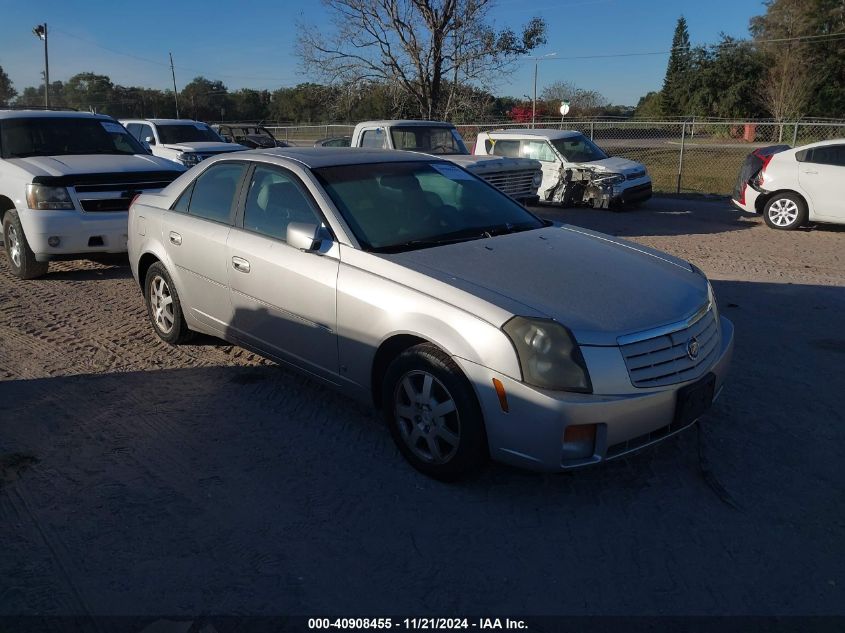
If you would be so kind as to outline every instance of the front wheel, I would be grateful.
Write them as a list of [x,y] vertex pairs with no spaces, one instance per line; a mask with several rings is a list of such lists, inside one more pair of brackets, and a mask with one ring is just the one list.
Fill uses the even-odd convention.
[[145,297],[149,318],[157,335],[166,342],[173,344],[183,343],[190,339],[193,333],[187,328],[178,294],[169,273],[161,262],[155,262],[148,270],[145,281]]
[[9,210],[4,214],[2,226],[5,248],[12,273],[20,279],[32,279],[43,276],[47,273],[49,266],[48,262],[38,262],[28,243],[18,214],[16,210]]
[[808,213],[805,201],[798,194],[788,193],[774,195],[766,204],[763,213],[765,223],[771,228],[778,230],[794,230],[805,224],[808,218]]
[[469,382],[451,358],[434,345],[420,344],[405,351],[389,366],[382,387],[383,414],[392,436],[401,453],[417,470],[433,478],[445,481],[453,481],[480,469],[488,454],[487,443],[481,411]]

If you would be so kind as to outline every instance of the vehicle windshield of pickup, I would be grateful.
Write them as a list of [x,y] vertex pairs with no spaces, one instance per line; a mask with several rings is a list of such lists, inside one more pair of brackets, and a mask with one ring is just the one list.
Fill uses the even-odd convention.
[[220,136],[208,127],[203,124],[173,124],[157,125],[156,128],[161,144],[176,144],[188,142],[224,142]]
[[0,154],[4,159],[43,156],[108,154],[126,155],[150,153],[117,122],[104,119],[67,117],[30,117],[18,119],[11,118],[0,121]]
[[382,253],[393,253],[431,247],[545,227],[545,223],[507,196],[477,177],[453,164],[440,161],[431,163],[414,161],[325,167],[313,171],[365,250]]
[[582,135],[550,140],[551,143],[567,162],[588,162],[602,160],[609,157],[602,150],[591,141]]
[[390,129],[394,149],[400,150],[417,151],[439,155],[464,155],[470,154],[462,139],[455,129],[441,126],[426,127],[422,126],[397,126]]

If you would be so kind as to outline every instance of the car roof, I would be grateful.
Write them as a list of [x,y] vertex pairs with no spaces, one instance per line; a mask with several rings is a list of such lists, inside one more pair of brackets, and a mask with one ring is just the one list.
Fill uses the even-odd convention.
[[442,127],[453,128],[455,124],[439,121],[415,120],[377,120],[373,121],[366,121],[357,125],[362,125],[378,127],[411,126]]
[[192,125],[199,123],[206,125],[204,122],[190,119],[160,119],[156,118],[144,119],[139,119],[127,118],[125,119],[121,119],[121,122],[128,122],[126,123],[134,122],[143,123],[143,122],[156,124],[157,125]]
[[577,136],[582,136],[581,132],[574,130],[546,129],[526,129],[519,128],[517,129],[505,129],[491,130],[485,133],[491,136],[513,138],[517,138],[534,137],[552,140],[556,139],[571,138]]
[[266,156],[291,159],[311,169],[333,166],[377,163],[386,162],[412,162],[422,160],[428,162],[443,162],[442,159],[429,155],[415,152],[364,148],[304,147],[292,147],[280,148],[272,148],[239,152],[233,156],[229,155],[229,159],[247,156]]
[[63,110],[37,110],[15,109],[8,110],[0,108],[0,119],[39,118],[84,118],[100,120],[113,120],[113,117],[107,115],[88,112],[82,112]]

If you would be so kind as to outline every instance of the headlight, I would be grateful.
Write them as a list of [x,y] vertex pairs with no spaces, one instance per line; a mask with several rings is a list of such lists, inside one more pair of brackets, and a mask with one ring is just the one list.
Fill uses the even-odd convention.
[[195,152],[183,152],[179,154],[178,159],[181,163],[187,167],[191,167],[197,164],[201,161],[200,155]]
[[717,303],[714,291],[711,284],[709,279],[707,283],[708,295],[708,300],[712,308],[716,322],[719,324],[719,312]]
[[535,187],[539,187],[541,185],[542,181],[542,172],[538,172],[536,173],[535,173],[532,180],[533,184]]
[[62,187],[55,187],[36,184],[28,184],[26,187],[26,199],[29,208],[43,210],[59,210],[74,209],[74,205],[66,188]]
[[606,176],[601,178],[602,184],[618,184],[626,181],[626,177],[622,174],[607,174]]
[[569,331],[562,325],[552,320],[520,317],[514,317],[503,326],[503,330],[511,340],[517,352],[522,372],[523,381],[533,386],[545,389],[592,393],[592,387],[588,372],[580,349]]

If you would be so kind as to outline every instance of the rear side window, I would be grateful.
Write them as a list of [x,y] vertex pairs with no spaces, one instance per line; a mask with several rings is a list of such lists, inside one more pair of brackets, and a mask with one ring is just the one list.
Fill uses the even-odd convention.
[[181,213],[187,213],[189,206],[194,186],[193,182],[179,197],[175,203],[171,208],[171,210]]
[[516,158],[520,158],[520,141],[516,140],[496,140],[493,144],[493,155]]
[[363,132],[361,142],[361,147],[377,148],[380,149],[384,147],[384,140],[385,136],[383,131],[380,129],[375,129],[371,130],[367,130]]
[[141,124],[139,128],[139,133],[140,135],[139,140],[146,141],[148,137],[151,139],[151,143],[155,144],[155,137],[152,128],[148,125]]
[[828,146],[818,147],[810,149],[805,160],[811,163],[838,166],[845,166],[845,145],[832,145]]
[[125,126],[127,130],[135,139],[140,140],[140,131],[141,125],[137,123],[130,123]]
[[195,182],[189,205],[189,214],[222,223],[230,223],[233,205],[245,168],[244,163],[219,163],[206,170]]

